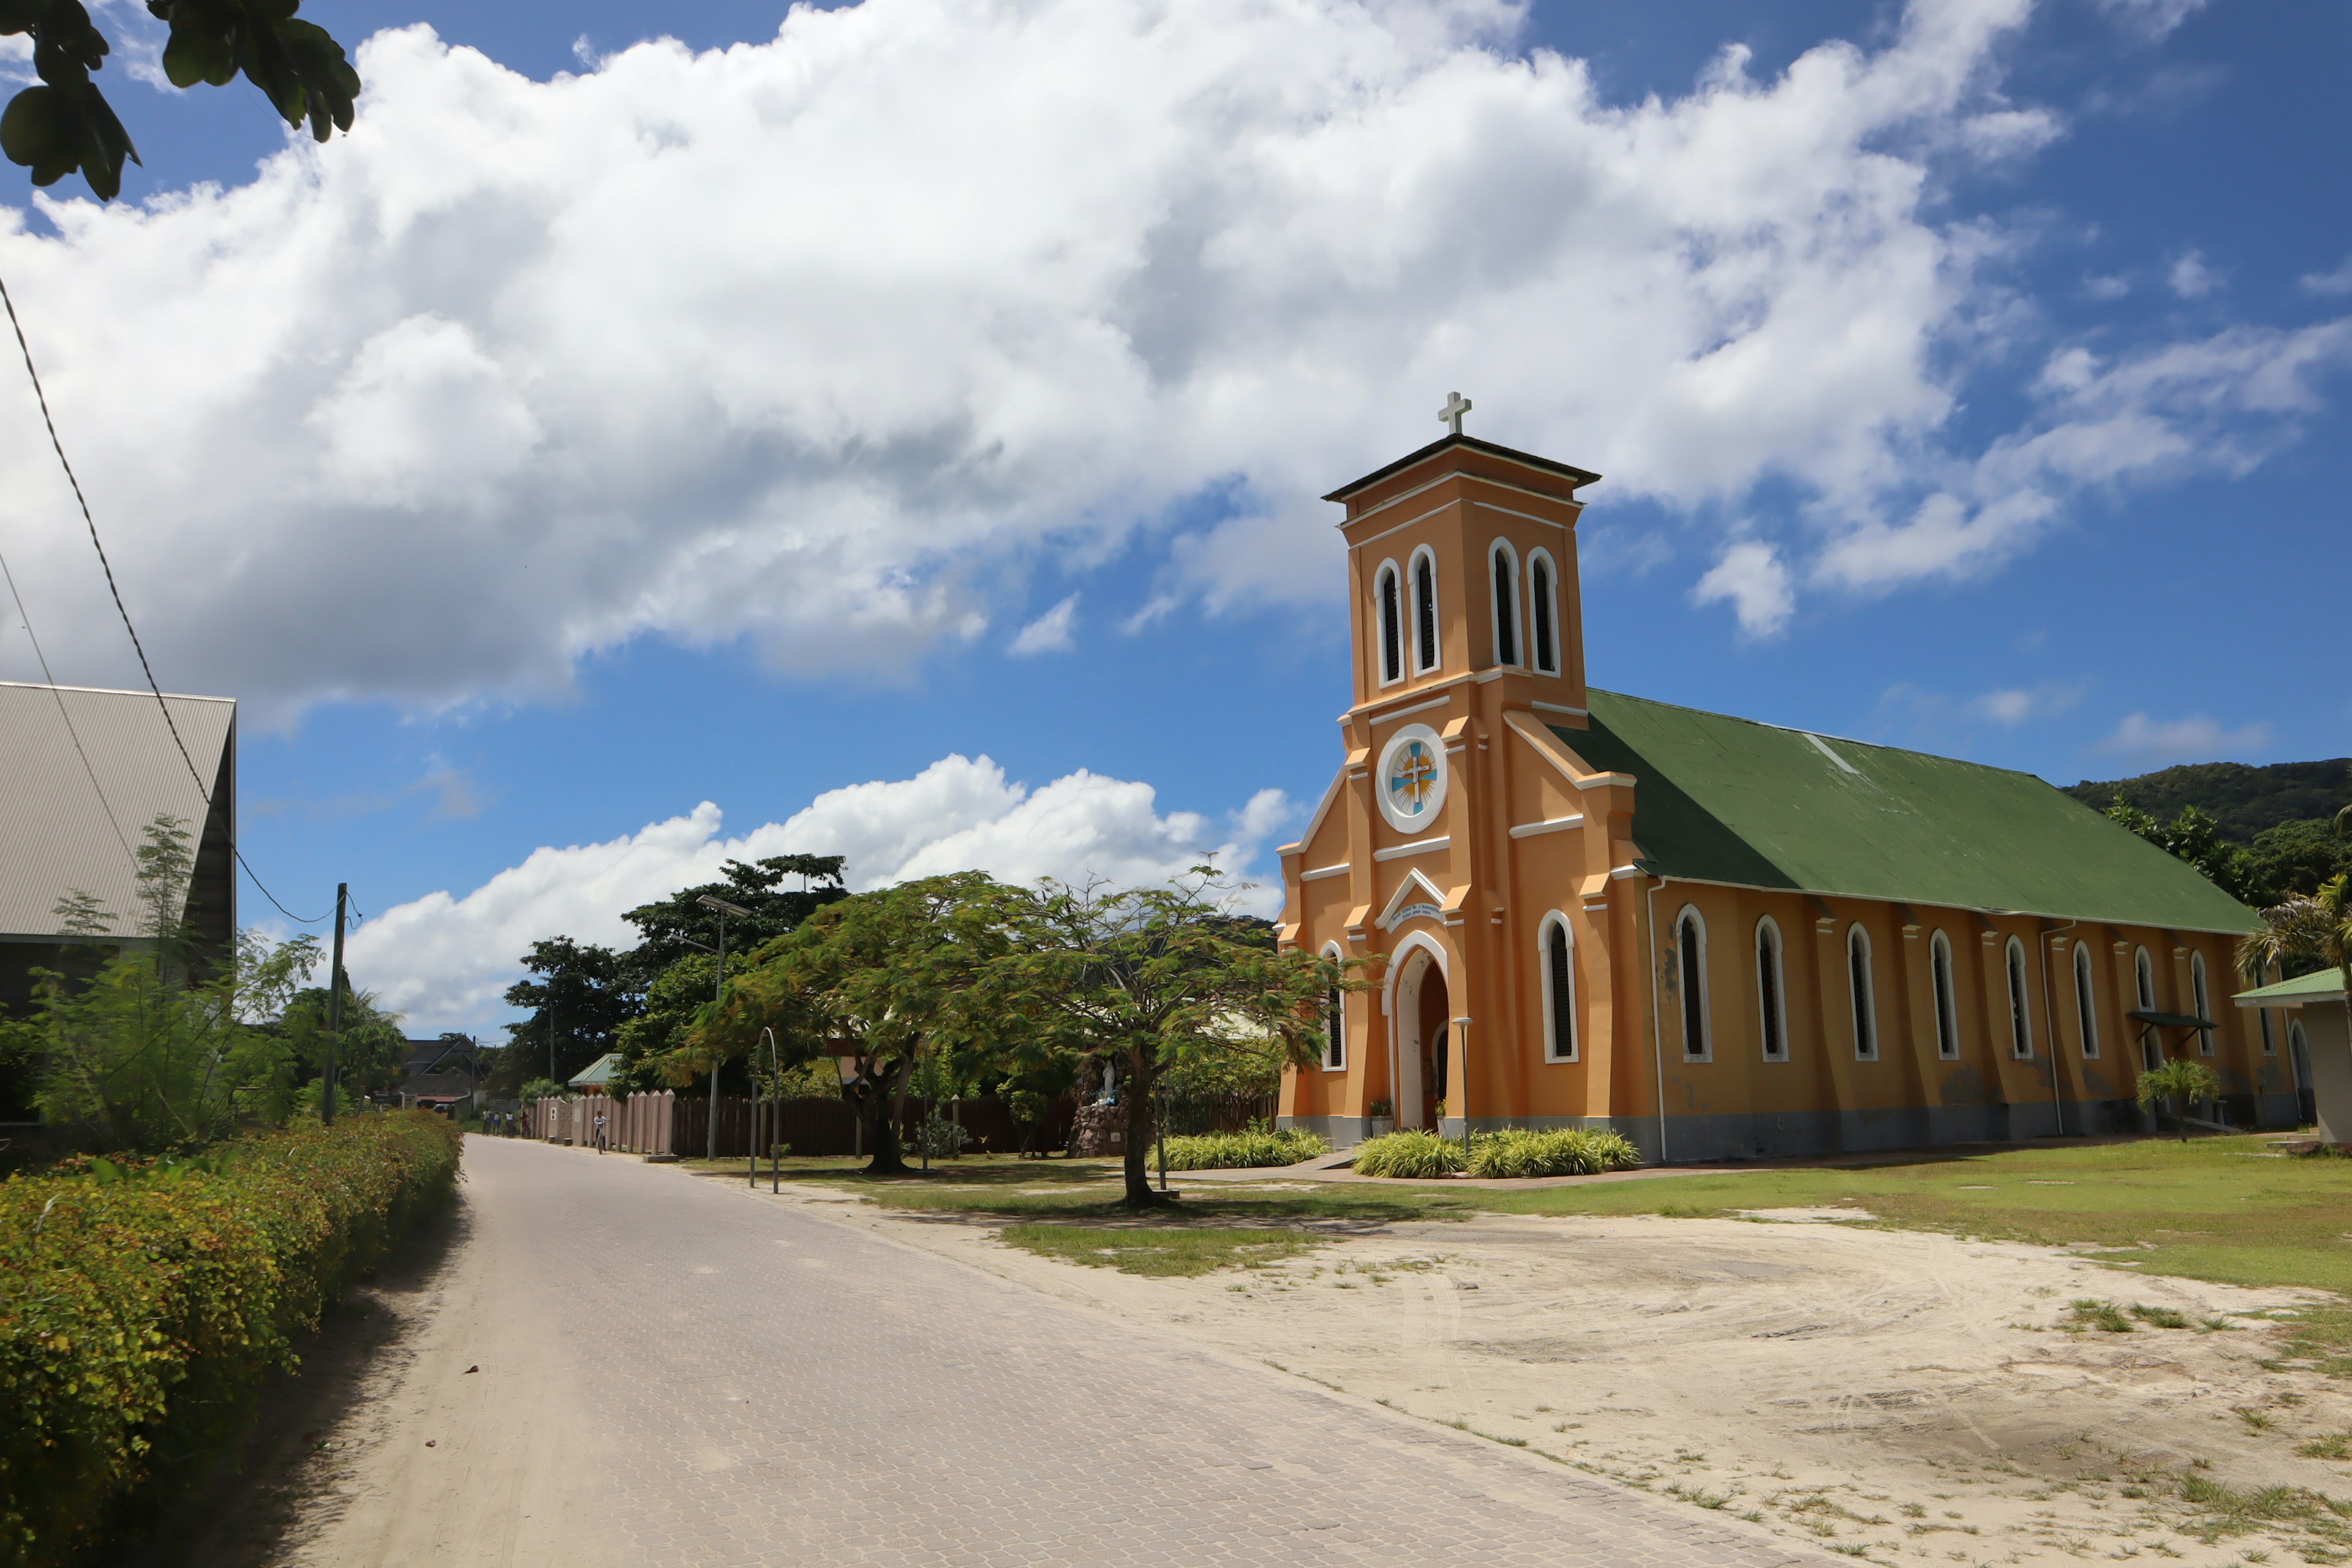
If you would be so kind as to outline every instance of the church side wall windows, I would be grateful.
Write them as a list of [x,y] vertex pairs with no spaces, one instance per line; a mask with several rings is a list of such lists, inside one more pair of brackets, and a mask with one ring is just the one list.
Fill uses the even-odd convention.
[[2083,1056],[2086,1059],[2097,1059],[2101,1053],[2096,1022],[2097,1009],[2093,957],[2087,945],[2077,942],[2074,951],[2075,998]]
[[1402,679],[1404,675],[1400,574],[1392,561],[1381,564],[1376,578],[1377,617],[1379,624],[1381,682],[1383,686]]
[[2030,991],[2028,986],[2025,951],[2021,940],[2012,935],[2007,943],[2005,962],[2013,1058],[2029,1060],[2034,1055],[2031,1026]]
[[1541,922],[1540,945],[1544,984],[1545,1059],[1551,1062],[1575,1062],[1578,1057],[1573,936],[1564,917],[1554,911]]
[[1944,932],[1939,930],[1932,934],[1930,948],[1931,976],[1938,1056],[1940,1059],[1957,1059],[1960,1054],[1951,946]]
[[2273,1023],[2271,1009],[2260,1007],[2257,1011],[2259,1020],[2262,1044],[2262,1054],[2266,1057],[2275,1057],[2277,1053]]
[[1559,672],[1558,641],[1557,573],[1549,555],[1540,549],[1531,552],[1528,560],[1528,611],[1533,668],[1539,673],[1555,676]]
[[1433,554],[1425,545],[1412,555],[1411,569],[1414,622],[1414,668],[1421,673],[1439,669],[1441,658],[1438,633],[1437,594]]
[[1875,1061],[1879,1057],[1871,943],[1866,931],[1858,923],[1850,928],[1848,942],[1849,975],[1857,1061]]
[[1700,1062],[1712,1060],[1706,980],[1706,939],[1703,921],[1695,909],[1686,907],[1677,918],[1676,942],[1685,1061]]
[[[1326,1070],[1338,1071],[1345,1070],[1347,1064],[1345,1004],[1344,993],[1335,983],[1327,991],[1325,1010],[1326,1039],[1323,1064]],[[1336,943],[1325,948],[1323,956],[1336,964],[1344,957]]]
[[1769,916],[1759,920],[1756,929],[1756,954],[1759,1007],[1759,1014],[1763,1056],[1767,1061],[1785,1061],[1789,1058],[1781,935],[1777,925]]
[[[2207,970],[2202,953],[2192,953],[2190,959],[2190,973],[2192,994],[2196,1016],[2200,1018],[2210,1017]],[[2214,1031],[2201,1028],[2198,1034],[2200,1056],[2210,1057],[2215,1054]]]
[[[2147,1012],[2156,1010],[2156,991],[2153,962],[2147,948],[2136,948],[2134,962],[2137,1007],[2139,1011]],[[2162,1065],[2161,1047],[2152,1026],[2143,1025],[2141,1034],[2143,1067],[2151,1069]]]
[[1517,666],[1521,662],[1519,649],[1519,620],[1517,603],[1517,563],[1509,543],[1496,540],[1490,552],[1490,573],[1493,593],[1495,625],[1495,661],[1501,666]]

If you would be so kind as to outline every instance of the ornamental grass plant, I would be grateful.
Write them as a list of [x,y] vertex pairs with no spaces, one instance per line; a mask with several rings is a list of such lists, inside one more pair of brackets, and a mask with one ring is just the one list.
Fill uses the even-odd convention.
[[1465,1168],[1465,1155],[1459,1144],[1430,1131],[1417,1130],[1394,1132],[1367,1141],[1359,1146],[1351,1168],[1360,1174],[1411,1179],[1428,1179],[1458,1173]]
[[1483,1178],[1519,1178],[1591,1174],[1636,1167],[1642,1163],[1637,1150],[1621,1134],[1610,1130],[1562,1129],[1548,1131],[1507,1129],[1475,1137],[1468,1163],[1468,1174]]
[[1275,1130],[1255,1124],[1246,1131],[1172,1137],[1166,1140],[1167,1168],[1171,1171],[1288,1166],[1329,1152],[1329,1143],[1318,1135],[1301,1130]]
[[395,1112],[247,1133],[194,1160],[73,1161],[0,1184],[0,1568],[47,1568],[70,1563],[204,1477],[241,1435],[264,1377],[297,1363],[292,1342],[349,1284],[379,1263],[401,1234],[446,1200],[457,1177],[462,1139],[457,1127],[426,1112]]

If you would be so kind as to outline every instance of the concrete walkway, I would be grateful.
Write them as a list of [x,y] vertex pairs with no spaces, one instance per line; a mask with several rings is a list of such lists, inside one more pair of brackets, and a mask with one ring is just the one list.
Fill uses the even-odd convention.
[[473,1138],[467,1148],[467,1230],[411,1355],[373,1404],[336,1512],[306,1533],[298,1559],[332,1564],[548,1563],[720,1568],[731,1564],[1364,1564],[1432,1562],[1663,1568],[1825,1568],[1836,1559],[1791,1549],[1738,1521],[1633,1493],[1486,1440],[1417,1421],[1169,1338],[735,1186],[668,1168],[520,1142]]

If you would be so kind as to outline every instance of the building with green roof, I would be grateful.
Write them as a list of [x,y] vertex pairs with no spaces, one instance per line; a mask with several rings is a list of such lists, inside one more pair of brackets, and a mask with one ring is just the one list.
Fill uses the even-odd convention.
[[2292,1121],[2297,1084],[2258,1013],[2218,1005],[2238,941],[2259,919],[2188,866],[2030,774],[1588,688],[1574,542],[1591,471],[1454,434],[1328,497],[1345,505],[1355,699],[1341,719],[1344,759],[1306,833],[1284,850],[1284,942],[1353,963],[1370,984],[1330,998],[1323,1061],[1286,1080],[1282,1114],[1345,1143],[1385,1127],[1612,1126],[1657,1160],[1688,1162],[2141,1129],[2137,1076],[2165,1055],[2196,1055],[2225,1085],[2216,1113],[2246,1125]]

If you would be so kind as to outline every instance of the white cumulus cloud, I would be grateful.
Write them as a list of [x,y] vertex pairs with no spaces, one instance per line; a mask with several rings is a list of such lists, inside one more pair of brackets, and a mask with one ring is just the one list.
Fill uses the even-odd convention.
[[[2070,434],[2063,416],[1983,455],[1948,449],[1947,429],[2011,282],[2001,224],[1951,205],[1958,174],[2032,155],[2063,123],[2000,92],[2000,56],[2029,0],[1918,0],[1871,47],[1825,40],[1768,79],[1729,47],[1682,94],[1612,101],[1581,61],[1517,47],[1521,12],[1496,0],[872,0],[790,10],[773,40],[696,54],[671,41],[582,53],[582,72],[536,82],[414,26],[367,40],[359,127],[323,148],[298,139],[246,181],[113,206],[41,196],[53,234],[0,210],[0,256],[143,630],[174,685],[238,693],[257,722],[346,696],[428,706],[562,689],[581,656],[650,635],[692,645],[749,637],[783,672],[889,671],[982,635],[1038,560],[1096,561],[1147,534],[1162,560],[1150,609],[1336,596],[1341,584],[1321,490],[1423,441],[1444,388],[1474,394],[1478,433],[1602,468],[1613,496],[1704,511],[1778,482],[1813,495],[1829,538],[1780,541],[1790,581],[1876,590],[1972,569],[2024,545],[2079,482],[2051,463],[2017,476],[2010,447]],[[0,387],[0,519],[59,660],[80,680],[130,678],[27,393]],[[2194,418],[2150,410],[2153,437],[2194,432]],[[2133,7],[2158,26],[2187,6]]]
[[2269,742],[2272,730],[2266,722],[2252,722],[2233,730],[2204,714],[2168,721],[2158,721],[2140,711],[2128,714],[2112,733],[2096,745],[2096,752],[2149,770],[2177,763],[2238,758],[2258,752]]
[[1700,604],[1727,601],[1732,605],[1741,630],[1749,636],[1768,636],[1780,629],[1793,612],[1795,602],[1789,573],[1769,543],[1746,540],[1730,545],[1694,588],[1694,601]]
[[[1045,876],[1135,885],[1171,879],[1206,860],[1244,875],[1264,840],[1296,815],[1281,790],[1263,789],[1223,823],[1190,812],[1160,813],[1151,785],[1080,771],[1035,789],[1011,780],[991,758],[944,757],[911,779],[872,782],[825,792],[792,817],[728,838],[714,803],[600,844],[542,847],[462,896],[441,890],[387,910],[352,937],[349,963],[357,983],[407,1014],[411,1032],[484,1026],[505,1012],[499,996],[521,973],[519,960],[533,941],[559,934],[605,945],[633,945],[636,937],[622,912],[694,883],[717,879],[724,861],[787,853],[843,854],[851,888],[861,890],[920,877],[976,868],[1016,883]],[[1269,915],[1279,903],[1278,889],[1256,889],[1248,907]]]
[[1073,630],[1076,605],[1080,595],[1074,594],[1064,598],[1021,630],[1009,645],[1008,652],[1016,657],[1070,651],[1074,647]]

